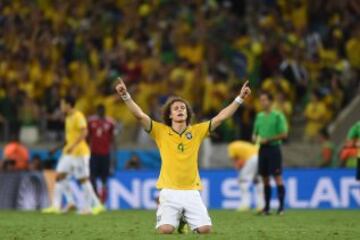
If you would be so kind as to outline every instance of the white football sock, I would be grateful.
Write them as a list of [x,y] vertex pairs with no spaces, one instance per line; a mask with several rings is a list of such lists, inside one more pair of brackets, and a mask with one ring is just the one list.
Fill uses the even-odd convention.
[[95,206],[97,206],[101,204],[98,198],[95,193],[91,184],[90,181],[86,181],[86,182],[82,184],[82,188],[84,193],[84,199],[86,203],[87,205],[88,203],[88,207]]
[[241,194],[241,199],[240,203],[239,208],[250,208],[251,202],[251,196],[249,190],[249,182],[247,181],[241,181],[239,185],[240,190]]
[[63,185],[63,180],[59,181],[58,180],[55,184],[53,200],[53,207],[60,210],[61,209],[61,205],[63,190],[64,186]]
[[259,209],[263,209],[265,205],[264,200],[264,187],[261,180],[258,180],[260,181],[256,184],[255,188],[256,194],[256,208]]
[[70,180],[71,179],[67,178],[63,180],[63,192],[65,196],[66,202],[69,205],[75,205],[75,202],[74,197],[72,193],[70,182]]

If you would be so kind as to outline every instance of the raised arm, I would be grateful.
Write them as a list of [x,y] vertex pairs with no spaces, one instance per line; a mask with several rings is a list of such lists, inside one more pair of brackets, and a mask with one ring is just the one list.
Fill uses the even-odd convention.
[[119,94],[130,111],[142,125],[145,130],[149,131],[151,127],[151,120],[149,116],[143,112],[143,111],[133,100],[128,92],[125,84],[121,78],[119,76],[118,81],[118,82],[115,88],[117,93]]
[[230,104],[219,112],[211,121],[211,131],[215,130],[222,122],[233,115],[246,98],[251,94],[251,90],[249,86],[248,85],[248,81],[246,81],[242,87],[239,94],[231,104]]

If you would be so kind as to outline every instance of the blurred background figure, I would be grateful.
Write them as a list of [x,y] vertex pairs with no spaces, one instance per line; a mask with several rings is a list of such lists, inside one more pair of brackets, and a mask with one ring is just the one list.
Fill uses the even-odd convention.
[[260,212],[264,207],[263,185],[261,179],[258,175],[258,153],[259,147],[249,142],[243,141],[233,141],[228,146],[228,156],[233,162],[235,168],[239,173],[238,177],[240,192],[241,193],[240,198],[241,200],[238,209],[240,211],[245,211],[251,209],[251,195],[250,186],[254,184],[255,188],[256,204],[255,208]]
[[262,179],[264,186],[264,197],[265,207],[260,213],[264,215],[269,215],[271,206],[270,205],[271,195],[272,189],[270,185],[270,178],[273,177],[277,187],[277,195],[279,202],[279,206],[277,212],[278,215],[283,215],[284,213],[285,188],[282,175],[283,173],[283,157],[281,147],[282,143],[288,136],[288,127],[285,115],[281,112],[277,111],[272,108],[273,100],[273,96],[268,92],[262,92],[259,97],[262,109],[262,111],[258,113],[255,120],[253,136],[253,141],[260,145],[259,151],[258,172]]
[[[111,161],[111,152],[115,150],[114,133],[115,135],[115,125],[114,121],[110,117],[106,117],[106,113],[105,106],[100,104],[97,108],[96,114],[88,118],[88,139],[91,153],[90,162],[90,179],[95,191],[103,203],[106,201],[107,191],[106,193],[107,180],[110,175]],[[97,180],[101,180],[101,184],[100,188],[98,187]]]
[[306,106],[305,111],[305,115],[307,122],[306,121],[306,126],[304,134],[304,138],[306,141],[310,141],[314,142],[319,133],[321,129],[325,127],[328,119],[326,118],[327,114],[327,108],[325,104],[322,100],[321,98],[321,94],[318,92],[314,91],[311,96],[310,100]]
[[126,170],[137,170],[142,168],[141,159],[139,157],[136,153],[132,153],[132,154],[129,160],[126,162],[125,167]]
[[[75,178],[81,186],[81,193],[84,199],[84,204],[79,210],[79,214],[92,214],[96,215],[106,210],[96,195],[90,180],[90,168],[89,164],[90,156],[90,149],[86,141],[88,130],[87,122],[84,114],[75,108],[76,100],[73,96],[67,95],[65,98],[61,99],[61,109],[65,116],[65,134],[66,138],[65,143],[61,144],[62,150],[62,154],[56,167],[56,181],[53,194],[52,204],[47,208],[42,209],[42,212],[48,214],[58,214],[66,212],[73,208],[74,204],[74,199],[72,195],[74,189],[70,189],[70,179]],[[66,197],[67,206],[63,208],[63,195]]]
[[43,169],[43,162],[39,154],[34,154],[32,158],[31,159],[29,166],[29,170],[32,171],[42,171]]
[[350,128],[347,136],[347,140],[348,144],[352,146],[357,148],[357,161],[356,174],[356,178],[359,182],[360,180],[360,121],[358,121]]
[[3,151],[2,162],[3,170],[7,171],[16,170],[28,170],[29,168],[29,152],[28,148],[21,143],[20,142],[17,134],[12,134],[11,140],[4,147]]
[[[13,82],[3,86],[4,93],[3,96],[0,96],[0,117],[2,124],[3,122],[3,127],[5,127],[8,129],[4,129],[4,133],[6,132],[7,137],[12,137],[19,134],[20,128],[19,112],[21,105],[21,100],[18,87]],[[12,139],[3,139],[7,141]]]
[[352,168],[356,168],[357,155],[358,155],[357,147],[353,145],[353,142],[351,141],[346,141],[343,147],[340,151],[339,156],[340,161],[339,166],[341,167]]

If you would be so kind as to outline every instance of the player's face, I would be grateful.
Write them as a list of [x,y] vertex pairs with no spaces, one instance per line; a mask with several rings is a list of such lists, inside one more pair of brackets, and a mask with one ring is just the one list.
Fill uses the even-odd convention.
[[271,102],[268,96],[264,94],[263,93],[260,97],[260,103],[263,110],[267,110],[270,109],[271,105]]
[[64,101],[66,100],[61,100],[60,107],[62,112],[66,114],[69,110],[69,105]]
[[175,102],[171,105],[170,112],[170,118],[175,122],[182,122],[186,121],[187,117],[187,111],[185,103],[181,102],[177,101],[179,102]]

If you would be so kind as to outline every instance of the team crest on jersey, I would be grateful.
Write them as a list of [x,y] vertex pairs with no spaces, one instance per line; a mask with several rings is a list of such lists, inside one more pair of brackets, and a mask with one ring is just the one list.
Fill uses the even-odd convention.
[[187,132],[185,135],[188,140],[191,140],[192,139],[192,135],[191,132]]

